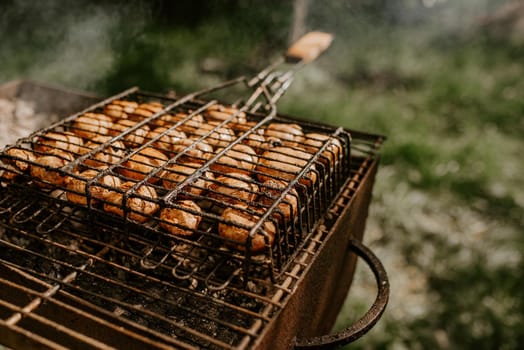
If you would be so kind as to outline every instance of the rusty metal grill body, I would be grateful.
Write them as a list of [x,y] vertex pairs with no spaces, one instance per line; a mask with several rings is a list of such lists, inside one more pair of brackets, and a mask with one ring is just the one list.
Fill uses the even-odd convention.
[[[377,151],[382,141],[382,137],[355,132],[345,130],[274,114],[272,110],[261,113],[241,109],[255,125],[242,133],[235,133],[236,139],[204,163],[194,177],[199,176],[222,155],[249,135],[273,122],[297,123],[309,132],[320,132],[338,140],[342,146],[342,154],[335,165],[325,161],[329,143],[324,143],[266,211],[251,234],[255,234],[265,220],[272,220],[283,232],[272,247],[267,241],[264,253],[258,254],[229,248],[215,232],[218,216],[213,209],[222,203],[207,203],[203,221],[193,238],[173,237],[160,229],[158,217],[152,215],[146,225],[109,215],[88,199],[86,207],[73,205],[57,192],[68,190],[60,187],[54,191],[35,191],[34,180],[24,174],[0,193],[0,336],[6,346],[40,348],[126,348],[289,348],[295,335],[308,336],[325,332],[334,320],[350,283],[344,275],[353,273],[354,257],[348,255],[345,247],[350,236],[361,239],[378,159]],[[201,100],[194,97],[177,99],[132,90],[93,106],[89,110],[98,111],[115,98],[139,101],[159,101],[165,109],[79,157],[61,171],[73,177],[73,167],[142,126],[160,119],[168,110],[188,113],[186,119],[169,126],[172,130],[217,102]],[[283,224],[276,208],[292,188],[297,188],[300,213],[291,223]],[[174,200],[194,178],[190,177],[170,192],[156,185],[159,206],[176,206]],[[15,147],[27,148],[48,130],[71,130],[77,114],[19,142]],[[141,183],[145,183],[170,164],[163,164],[147,174]],[[135,153],[159,140],[166,133],[162,133],[131,151]],[[232,122],[236,114],[200,137],[204,140],[220,127]],[[102,171],[102,175],[122,167],[122,160]],[[317,180],[313,183],[300,181],[314,170]],[[334,305],[318,305],[328,301]],[[333,267],[333,260],[341,262]],[[168,162],[177,162],[174,156]]]

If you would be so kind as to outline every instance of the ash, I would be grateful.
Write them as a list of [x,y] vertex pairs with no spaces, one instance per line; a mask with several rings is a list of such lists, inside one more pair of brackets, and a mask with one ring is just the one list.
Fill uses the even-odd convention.
[[0,98],[0,149],[9,144],[15,143],[19,138],[27,136],[32,132],[58,120],[58,116],[41,113],[37,113],[35,109],[35,104],[32,102],[19,99],[10,99]]

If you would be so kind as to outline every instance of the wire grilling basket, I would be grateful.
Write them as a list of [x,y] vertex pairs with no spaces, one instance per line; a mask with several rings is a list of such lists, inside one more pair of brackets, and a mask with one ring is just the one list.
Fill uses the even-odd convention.
[[[97,227],[123,227],[130,232],[140,232],[140,239],[128,243],[136,251],[140,268],[150,270],[168,267],[176,280],[189,281],[198,278],[211,290],[221,290],[234,280],[246,286],[249,280],[266,279],[276,280],[294,257],[305,240],[317,227],[348,179],[350,172],[350,135],[344,129],[278,116],[275,104],[292,82],[295,71],[309,59],[281,71],[284,60],[276,62],[250,80],[241,77],[202,91],[176,98],[130,89],[17,141],[15,145],[6,147],[0,156],[3,190],[6,196],[29,192],[40,199],[39,206],[55,208],[59,218],[73,217],[81,224]],[[227,89],[242,83],[251,93],[246,100],[238,100],[231,104],[201,98],[206,94]],[[65,219],[50,223],[54,216],[50,215],[37,225],[36,233],[51,234],[59,229]]]

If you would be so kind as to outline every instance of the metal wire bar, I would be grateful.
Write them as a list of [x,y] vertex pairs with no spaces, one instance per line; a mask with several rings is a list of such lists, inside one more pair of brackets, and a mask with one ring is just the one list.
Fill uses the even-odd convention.
[[[55,297],[45,297],[45,303],[54,305],[59,308],[64,312],[72,313],[77,317],[82,318],[83,322],[94,322],[97,326],[110,329],[111,339],[101,336],[102,332],[94,331],[96,333],[95,337],[99,337],[105,341],[111,341],[113,344],[121,342],[125,340],[135,342],[135,345],[141,344],[151,346],[161,349],[170,349],[171,347],[165,344],[171,344],[184,349],[193,349],[183,342],[179,341],[172,337],[168,337],[160,333],[156,333],[150,329],[137,325],[126,324],[127,327],[123,328],[119,324],[115,323],[115,315],[101,309],[96,310],[96,313],[101,313],[105,318],[103,319],[93,314],[94,310],[94,305],[87,305],[86,302],[60,290],[60,297],[79,305],[75,306],[59,300]],[[0,283],[18,292],[35,297],[43,297],[41,293],[35,291],[31,288],[5,279],[0,279]],[[75,324],[58,324],[58,326],[69,326],[72,331],[81,332],[80,328],[85,331],[85,327],[75,327]],[[80,304],[85,306],[92,312],[87,312],[80,308]],[[37,280],[30,275],[24,274],[24,278],[30,278],[33,281]],[[23,274],[23,272],[14,267],[10,267],[19,274]],[[163,343],[159,342],[157,338],[160,338]],[[49,317],[48,313],[44,312],[45,315]],[[139,334],[144,332],[148,335]],[[36,282],[43,284],[40,280]],[[87,341],[91,346],[92,342]]]
[[[88,294],[106,301],[159,320],[168,324],[176,329],[221,347],[228,348],[227,344],[215,338],[192,329],[185,325],[181,325],[176,321],[144,308],[138,308],[134,305],[119,300],[112,297],[88,290],[71,283],[74,278],[71,281],[61,280],[44,275],[33,270],[28,270],[29,273],[38,275],[56,282],[63,288],[74,290],[84,294]],[[85,276],[93,277],[116,287],[124,288],[134,293],[145,295],[150,298],[159,302],[170,303],[157,297],[126,284],[117,281],[85,270],[81,270]],[[190,313],[203,319],[208,319],[228,327],[237,332],[249,334],[249,332],[240,327],[235,326],[217,318],[198,312],[193,309],[188,309],[182,305],[171,303],[173,307],[180,310],[184,309],[185,311]],[[21,250],[26,254],[32,255],[59,265],[64,266],[75,271],[71,274],[76,274],[80,269],[67,263],[41,254],[37,252],[19,248],[18,246],[7,244],[11,248]],[[0,242],[5,245],[6,242]]]

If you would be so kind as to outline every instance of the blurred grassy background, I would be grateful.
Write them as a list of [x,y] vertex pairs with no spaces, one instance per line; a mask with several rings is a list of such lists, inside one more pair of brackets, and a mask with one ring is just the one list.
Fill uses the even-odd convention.
[[[524,342],[524,214],[524,164],[521,153],[524,148],[524,42],[513,17],[499,19],[500,7],[511,1],[500,0],[310,1],[306,28],[332,31],[336,36],[333,46],[319,61],[304,69],[279,104],[281,112],[387,136],[364,240],[384,262],[391,278],[392,298],[383,319],[368,335],[351,346],[357,349],[418,349],[435,348],[518,349]],[[287,46],[292,18],[292,3],[272,0],[254,5],[241,1],[198,1],[186,4],[163,1],[78,1],[73,5],[63,1],[37,2],[21,0],[0,3],[0,82],[25,77],[109,95],[137,84],[146,90],[189,92],[241,74],[252,74],[274,60]],[[372,276],[361,263],[336,328],[341,329],[357,319],[371,303],[374,287]]]

